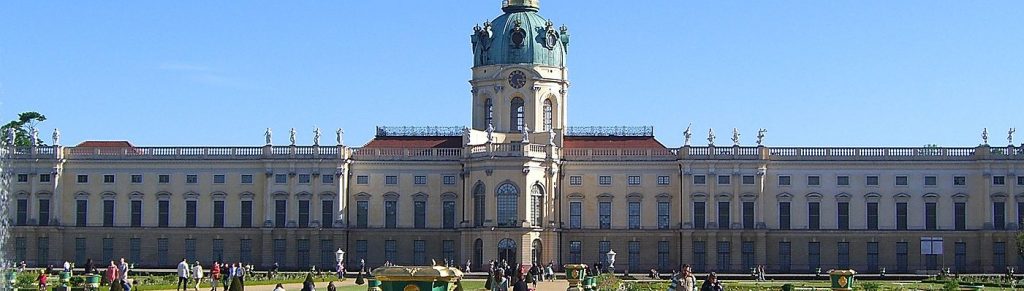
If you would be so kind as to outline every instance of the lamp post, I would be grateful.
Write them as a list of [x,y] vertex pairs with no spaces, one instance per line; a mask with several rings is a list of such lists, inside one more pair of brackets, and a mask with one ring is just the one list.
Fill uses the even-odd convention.
[[337,271],[339,278],[342,278],[344,275],[344,266],[343,264],[345,252],[339,248],[335,253],[337,262],[338,263],[336,272]]
[[613,273],[614,273],[614,265],[616,253],[614,251],[610,249],[608,253],[606,253],[608,264],[608,270]]

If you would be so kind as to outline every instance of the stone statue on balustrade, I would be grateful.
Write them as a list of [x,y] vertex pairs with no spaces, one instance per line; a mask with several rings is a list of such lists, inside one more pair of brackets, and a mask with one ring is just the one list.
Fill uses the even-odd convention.
[[291,128],[290,133],[290,145],[294,146],[295,144],[296,146],[296,136],[297,132],[296,132],[295,128]]
[[529,129],[527,125],[524,125],[522,129],[522,143],[526,144],[530,142],[529,137]]
[[34,128],[32,128],[30,132],[31,145],[33,146],[37,146],[38,144],[38,130]]
[[988,137],[989,139],[987,128],[984,128],[982,134],[983,143],[984,145],[988,145]]
[[763,128],[762,128],[760,129],[759,129],[757,137],[757,144],[758,146],[762,146],[763,145],[763,141],[765,137],[767,130]]
[[493,133],[495,129],[494,130],[493,124],[489,123],[487,128],[486,130],[487,136],[486,134],[487,142],[488,143],[492,143],[493,141]]
[[321,136],[321,130],[318,128],[320,127],[315,127],[313,133],[314,133],[313,144],[318,146]]
[[708,138],[707,138],[709,146],[714,146],[715,136],[715,134],[713,128],[709,128]]
[[690,123],[683,133],[684,137],[684,146],[689,146],[690,144],[691,139],[692,135],[691,129],[692,123]]
[[267,145],[271,145],[272,143],[272,132],[271,128],[267,128],[265,132],[265,144]]
[[54,146],[60,145],[60,140],[61,134],[59,130],[60,129],[55,128],[52,135],[53,143]]
[[553,128],[549,130],[549,137],[548,144],[554,146],[555,144],[556,137],[556,133],[554,128]]
[[338,145],[342,145],[344,144],[343,141],[344,130],[342,128],[338,128],[336,131],[336,140]]
[[1015,132],[1015,128],[1010,128],[1008,132],[1008,144],[1012,146],[1013,144],[1013,135]]
[[733,131],[732,139],[733,143],[734,146],[738,146],[740,142],[740,133],[739,133],[737,128],[734,128]]

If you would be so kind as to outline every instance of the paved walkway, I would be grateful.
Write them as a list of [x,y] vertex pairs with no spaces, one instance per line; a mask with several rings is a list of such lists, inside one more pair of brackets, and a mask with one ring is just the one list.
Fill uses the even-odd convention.
[[[565,291],[568,287],[568,282],[564,280],[558,280],[553,282],[548,281],[539,283],[537,287],[537,291]],[[246,286],[245,291],[271,291],[277,286],[273,285],[256,285],[254,286]],[[283,284],[284,290],[295,291],[301,290],[302,283],[292,283],[290,284]],[[335,282],[337,287],[348,286],[355,286],[354,280],[347,280],[342,282]],[[319,282],[316,285],[318,290],[325,290],[327,283]],[[204,288],[200,288],[200,291],[207,291],[210,289]]]

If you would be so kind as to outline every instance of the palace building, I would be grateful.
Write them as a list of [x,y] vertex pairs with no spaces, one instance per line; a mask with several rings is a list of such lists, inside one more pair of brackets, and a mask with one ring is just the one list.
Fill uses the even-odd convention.
[[289,145],[275,144],[268,129],[265,145],[246,147],[146,147],[123,141],[86,141],[75,146],[45,145],[10,149],[12,245],[14,259],[36,266],[71,260],[81,266],[87,258],[103,261],[123,257],[141,267],[172,267],[181,260],[246,262],[263,267],[278,263],[285,269],[335,268],[335,250],[344,249],[350,269],[363,258],[370,267],[384,264],[423,265],[446,258],[478,270],[490,260],[530,263],[597,263],[615,250],[617,271],[671,270],[686,262],[699,272],[747,272],[756,265],[765,265],[770,272],[803,272],[851,267],[862,272],[915,273],[950,268],[955,272],[1003,272],[1007,266],[1024,266],[1024,258],[1018,257],[1015,235],[1024,225],[1024,151],[1014,146],[938,147],[773,147],[762,144],[763,132],[755,145],[740,145],[738,138],[719,144],[711,134],[706,145],[691,145],[689,130],[683,147],[668,148],[654,136],[652,127],[571,127],[568,119],[569,81],[566,60],[571,34],[540,15],[538,0],[507,0],[499,17],[472,29],[471,127],[378,127],[376,137],[357,148],[345,144],[341,131],[329,133],[329,142],[300,145],[292,137]]

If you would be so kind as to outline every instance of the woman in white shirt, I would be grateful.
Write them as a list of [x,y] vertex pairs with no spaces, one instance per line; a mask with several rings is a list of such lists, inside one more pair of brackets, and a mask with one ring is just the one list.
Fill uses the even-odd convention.
[[199,291],[198,288],[202,281],[203,276],[204,276],[202,267],[199,262],[200,261],[196,261],[192,269],[192,279],[193,277],[195,283],[194,288],[195,291]]

